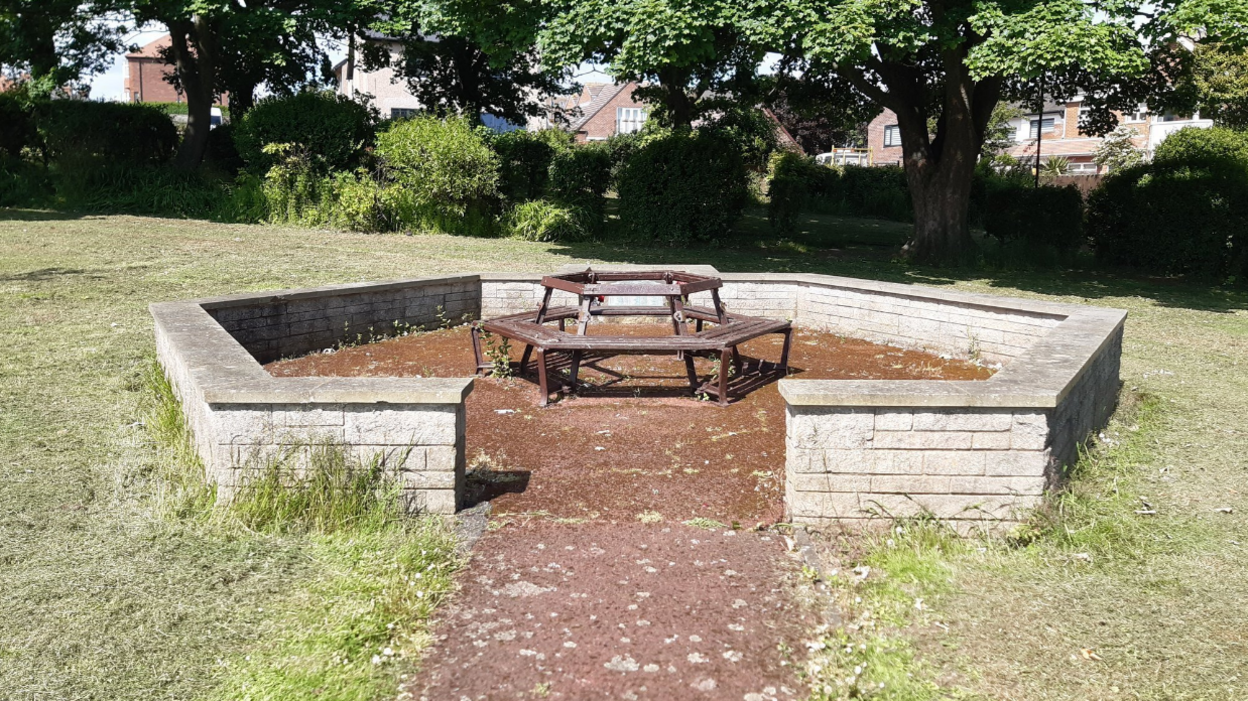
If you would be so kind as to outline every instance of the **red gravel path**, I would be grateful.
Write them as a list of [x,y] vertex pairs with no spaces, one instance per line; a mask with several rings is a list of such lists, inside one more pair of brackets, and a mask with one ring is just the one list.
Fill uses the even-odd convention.
[[783,646],[800,651],[803,633],[817,623],[796,601],[792,591],[799,579],[780,535],[747,531],[705,530],[680,525],[596,523],[573,525],[537,521],[490,533],[479,542],[458,593],[435,628],[436,641],[419,678],[407,689],[415,699],[441,700],[538,698],[573,699],[790,699],[800,695],[801,688]]

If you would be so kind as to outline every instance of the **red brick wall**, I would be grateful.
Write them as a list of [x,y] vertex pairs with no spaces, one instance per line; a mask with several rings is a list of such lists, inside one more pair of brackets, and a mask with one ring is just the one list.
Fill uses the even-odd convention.
[[125,85],[128,101],[159,102],[183,102],[184,99],[165,78],[173,70],[171,66],[157,58],[127,58],[128,73]]
[[581,142],[608,138],[616,133],[617,107],[640,107],[648,110],[647,105],[633,100],[633,93],[636,88],[636,83],[630,83],[622,90],[585,123],[576,134],[576,141]]
[[897,124],[896,114],[886,109],[878,116],[868,125],[867,134],[867,145],[871,150],[873,163],[877,165],[900,165],[903,157],[901,146],[884,147],[884,135],[885,127]]

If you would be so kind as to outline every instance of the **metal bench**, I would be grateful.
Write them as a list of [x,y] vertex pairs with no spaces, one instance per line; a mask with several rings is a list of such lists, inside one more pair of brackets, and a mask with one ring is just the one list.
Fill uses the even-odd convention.
[[[725,310],[716,292],[721,283],[717,278],[675,273],[647,273],[643,279],[635,274],[597,274],[589,271],[575,275],[582,279],[569,282],[566,277],[542,279],[546,290],[543,301],[536,310],[473,323],[472,340],[478,373],[494,368],[484,355],[481,336],[484,332],[526,344],[519,368],[523,374],[535,352],[542,407],[549,401],[551,378],[547,360],[551,353],[567,353],[571,361],[567,381],[558,380],[567,390],[576,388],[579,369],[586,356],[675,354],[684,360],[692,394],[714,395],[721,406],[729,402],[729,363],[740,377],[744,371],[738,345],[767,334],[783,334],[784,342],[780,360],[771,366],[775,372],[786,373],[791,340],[790,322],[730,313]],[[587,325],[593,316],[666,316],[672,319],[674,335],[658,337],[626,335],[586,335]],[[602,306],[602,299],[614,295],[665,296],[668,306]],[[699,380],[694,363],[695,356],[716,358],[719,362],[717,373],[705,382]],[[711,292],[714,309],[686,304],[686,289]],[[578,294],[579,306],[549,306],[555,288]],[[662,281],[663,290],[655,284],[610,285],[615,281],[631,281]],[[577,319],[576,334],[565,330],[568,319]],[[693,333],[686,327],[689,320],[696,324]],[[557,323],[557,328],[546,327],[547,323]],[[600,280],[612,276],[605,284]]]

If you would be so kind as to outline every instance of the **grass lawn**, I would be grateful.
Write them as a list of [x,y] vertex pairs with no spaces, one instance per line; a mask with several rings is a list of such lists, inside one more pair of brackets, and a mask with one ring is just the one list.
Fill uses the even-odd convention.
[[[845,548],[873,565],[874,574],[847,599],[846,614],[864,646],[830,660],[820,679],[836,698],[835,672],[849,664],[891,680],[878,698],[1097,699],[1236,699],[1248,695],[1248,294],[1092,273],[953,273],[894,264],[879,245],[904,234],[904,226],[868,221],[816,217],[789,241],[686,250],[624,245],[554,245],[440,236],[369,235],[120,216],[98,218],[0,210],[0,560],[0,699],[371,698],[393,693],[394,680],[413,669],[430,604],[389,596],[388,572],[433,567],[426,550],[402,552],[402,542],[440,542],[438,533],[359,537],[264,531],[169,515],[161,495],[170,454],[143,424],[152,398],[144,379],[154,349],[147,303],[215,294],[470,270],[548,270],[569,262],[708,262],[725,271],[790,271],[832,273],[1129,309],[1122,375],[1127,406],[1099,448],[1077,468],[1070,495],[1055,502],[1052,518],[1021,542],[957,542],[905,532],[888,541],[847,541]],[[374,648],[393,622],[404,634],[399,654],[373,663]],[[867,606],[882,623],[860,626]],[[342,652],[341,661],[316,658],[328,648]],[[330,663],[352,668],[348,676],[327,668]]]

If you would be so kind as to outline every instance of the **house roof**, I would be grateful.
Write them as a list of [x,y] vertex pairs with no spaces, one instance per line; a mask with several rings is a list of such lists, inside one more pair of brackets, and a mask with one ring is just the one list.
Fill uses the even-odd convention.
[[144,58],[161,59],[163,50],[171,46],[171,39],[170,35],[166,34],[145,45],[136,51],[126,54],[126,59],[135,59]]
[[595,115],[599,112],[632,82],[625,83],[615,83],[604,86],[592,100],[582,108],[582,114],[570,124],[571,131],[578,131]]

